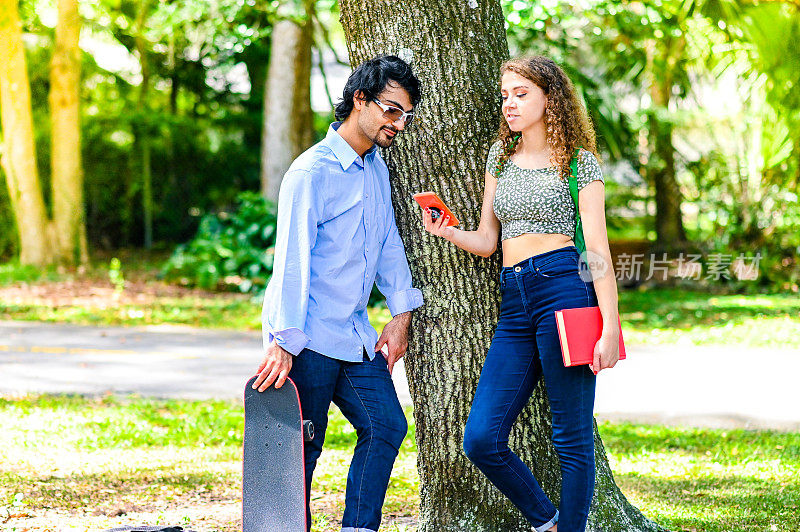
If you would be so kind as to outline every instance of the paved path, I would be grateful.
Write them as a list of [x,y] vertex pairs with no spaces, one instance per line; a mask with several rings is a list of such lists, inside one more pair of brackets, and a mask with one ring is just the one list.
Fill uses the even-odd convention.
[[[156,327],[140,328],[104,328],[25,322],[0,322],[0,395],[49,392],[90,394],[113,393],[162,397],[201,398],[241,398],[243,384],[260,362],[261,342],[259,333],[224,332],[181,328]],[[623,420],[719,427],[743,427],[800,430],[800,350],[757,349],[733,346],[630,346],[627,359],[612,370],[600,372],[595,410],[599,419]],[[395,366],[394,379],[402,403],[411,404],[403,363]]]

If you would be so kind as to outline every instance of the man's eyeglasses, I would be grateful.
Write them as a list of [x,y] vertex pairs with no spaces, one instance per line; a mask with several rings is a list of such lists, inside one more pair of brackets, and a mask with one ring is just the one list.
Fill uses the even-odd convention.
[[411,123],[415,116],[414,111],[409,111],[407,112],[402,109],[395,106],[389,105],[382,102],[375,97],[371,100],[378,105],[383,111],[383,117],[395,122],[402,119],[407,126]]

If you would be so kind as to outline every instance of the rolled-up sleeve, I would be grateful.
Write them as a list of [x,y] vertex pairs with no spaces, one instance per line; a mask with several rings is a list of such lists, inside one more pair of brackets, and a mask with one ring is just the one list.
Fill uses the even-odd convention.
[[422,292],[412,286],[412,279],[404,247],[396,226],[393,210],[389,206],[389,229],[383,244],[380,258],[378,262],[375,282],[378,288],[386,298],[387,305],[392,316],[412,310],[421,306],[424,302]]
[[317,235],[317,225],[321,211],[314,193],[310,174],[304,170],[291,170],[284,176],[279,195],[277,228],[272,277],[265,293],[262,314],[262,330],[265,350],[274,341],[293,355],[298,355],[311,340],[305,330],[310,284],[310,257]]

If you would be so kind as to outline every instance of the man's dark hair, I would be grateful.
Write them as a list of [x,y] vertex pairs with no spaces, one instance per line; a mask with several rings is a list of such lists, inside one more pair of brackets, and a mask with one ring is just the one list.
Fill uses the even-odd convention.
[[353,108],[353,99],[356,91],[362,91],[368,102],[377,97],[386,87],[390,81],[395,82],[408,92],[413,106],[417,105],[421,98],[420,84],[407,63],[398,57],[391,55],[385,55],[376,57],[361,64],[353,71],[346,83],[341,101],[335,106],[335,116],[338,121],[344,121],[350,114]]

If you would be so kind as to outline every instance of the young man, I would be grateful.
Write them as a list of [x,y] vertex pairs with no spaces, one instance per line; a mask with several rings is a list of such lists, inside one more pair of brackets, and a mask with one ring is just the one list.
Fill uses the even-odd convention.
[[[307,525],[311,529],[309,498],[313,472],[323,445],[330,402],[335,403],[354,426],[358,437],[347,481],[345,509],[342,524],[342,532],[377,532],[392,466],[408,427],[390,375],[395,362],[405,354],[411,311],[423,304],[422,293],[413,287],[407,260],[394,218],[387,167],[376,147],[387,148],[413,118],[413,109],[420,99],[419,82],[405,62],[395,56],[382,56],[363,63],[351,74],[335,112],[338,121],[330,126],[326,138],[298,157],[284,176],[280,191],[273,275],[265,293],[262,318],[265,352],[254,387],[262,391],[274,384],[280,388],[288,375],[298,387],[304,418],[312,420],[317,434],[305,449]],[[385,296],[393,319],[384,327],[380,339],[368,320],[366,305],[374,282]]]

